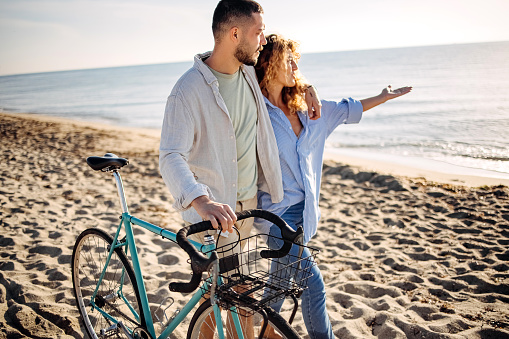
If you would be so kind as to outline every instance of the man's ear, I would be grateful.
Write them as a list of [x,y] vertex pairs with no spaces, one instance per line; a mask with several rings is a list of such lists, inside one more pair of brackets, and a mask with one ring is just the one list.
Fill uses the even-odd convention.
[[232,27],[230,31],[230,38],[232,42],[238,42],[239,38],[240,31],[238,27]]

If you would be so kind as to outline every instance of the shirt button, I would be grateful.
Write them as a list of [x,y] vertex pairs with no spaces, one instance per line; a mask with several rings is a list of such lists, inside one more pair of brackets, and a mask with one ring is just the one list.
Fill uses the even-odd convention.
[[236,184],[232,184],[232,187],[236,187]]
[[234,139],[234,136],[230,136],[230,139]]
[[237,159],[232,159],[232,163],[233,161],[235,164],[236,160]]

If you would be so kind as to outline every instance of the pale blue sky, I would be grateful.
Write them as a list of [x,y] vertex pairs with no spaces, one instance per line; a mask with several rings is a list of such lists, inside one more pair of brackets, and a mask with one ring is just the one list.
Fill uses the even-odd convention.
[[[6,0],[0,0],[0,75],[130,65],[161,63],[191,60],[196,53],[212,49],[213,41],[210,26],[216,0]],[[407,0],[259,0],[265,11],[266,33],[278,32],[301,42],[303,53],[316,52],[412,46],[509,40],[509,0],[429,0],[425,1]]]

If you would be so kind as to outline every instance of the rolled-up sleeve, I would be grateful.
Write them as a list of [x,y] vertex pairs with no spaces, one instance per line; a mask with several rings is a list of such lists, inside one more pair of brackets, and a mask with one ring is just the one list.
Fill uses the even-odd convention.
[[161,174],[166,185],[175,199],[174,208],[180,211],[184,211],[188,209],[192,201],[198,197],[204,195],[213,198],[209,187],[203,184],[197,182],[187,162],[187,158],[193,146],[194,136],[194,127],[192,118],[184,102],[180,99],[178,95],[170,95],[167,102],[161,133],[159,164]]
[[358,100],[351,98],[343,99],[339,102],[323,100],[321,101],[322,105],[322,114],[326,124],[327,128],[327,137],[333,132],[335,128],[341,124],[350,124],[359,123],[362,117],[363,109],[362,103]]

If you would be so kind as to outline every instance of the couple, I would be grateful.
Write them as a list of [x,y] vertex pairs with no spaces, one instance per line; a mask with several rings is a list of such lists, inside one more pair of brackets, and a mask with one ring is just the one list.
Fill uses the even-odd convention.
[[[235,212],[259,207],[280,215],[292,227],[303,225],[306,244],[316,232],[319,217],[318,202],[324,146],[325,140],[340,123],[358,123],[364,111],[409,92],[412,88],[406,87],[394,91],[388,86],[380,95],[363,100],[345,99],[340,102],[320,101],[313,87],[306,84],[298,72],[297,62],[299,56],[296,43],[278,35],[264,36],[263,10],[259,4],[250,0],[221,0],[214,11],[212,28],[215,42],[213,51],[195,56],[194,65],[176,83],[168,99],[162,129],[160,149],[160,168],[162,176],[175,200],[174,206],[181,212],[187,224],[209,219],[214,227],[231,233],[236,222]],[[334,338],[331,324],[326,311],[324,282],[316,265],[314,275],[301,299],[305,325],[311,338]],[[254,219],[246,219],[236,224],[242,239],[250,234]],[[268,234],[276,232],[269,225],[261,223],[256,227]]]

